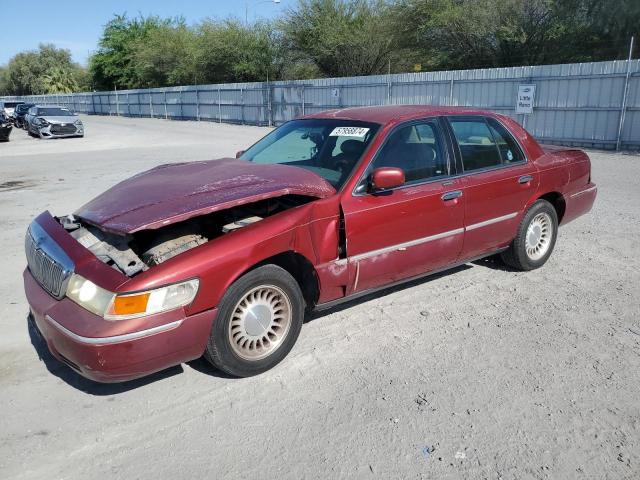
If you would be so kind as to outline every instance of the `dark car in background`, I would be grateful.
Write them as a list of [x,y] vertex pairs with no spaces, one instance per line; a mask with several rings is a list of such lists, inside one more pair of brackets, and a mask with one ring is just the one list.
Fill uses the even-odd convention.
[[21,103],[15,107],[13,114],[13,119],[15,127],[26,129],[25,117],[27,113],[30,108],[36,105],[32,103]]
[[13,126],[3,111],[0,111],[0,142],[5,142],[9,141],[9,136],[12,130]]

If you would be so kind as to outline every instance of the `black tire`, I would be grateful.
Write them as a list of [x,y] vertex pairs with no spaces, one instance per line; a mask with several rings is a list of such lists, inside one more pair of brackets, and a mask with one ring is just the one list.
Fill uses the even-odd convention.
[[[204,356],[213,366],[230,375],[238,377],[248,377],[262,373],[272,368],[285,358],[297,340],[304,320],[305,304],[301,290],[295,279],[285,270],[275,265],[265,265],[247,273],[234,282],[225,293],[218,307],[218,313],[213,325]],[[232,317],[239,303],[250,292],[262,286],[266,288],[274,286],[285,294],[289,302],[290,308],[290,322],[288,328],[275,349],[264,358],[247,360],[238,355],[232,346],[230,338],[230,332]]]
[[[508,249],[501,254],[502,261],[517,270],[526,271],[532,270],[540,267],[546,263],[554,248],[558,233],[558,219],[556,210],[548,201],[540,199],[535,202],[528,210],[525,214],[518,228],[516,236]],[[544,218],[545,214],[550,221],[550,235],[549,242],[544,253],[539,257],[532,257],[527,251],[527,235],[529,227],[536,218]]]

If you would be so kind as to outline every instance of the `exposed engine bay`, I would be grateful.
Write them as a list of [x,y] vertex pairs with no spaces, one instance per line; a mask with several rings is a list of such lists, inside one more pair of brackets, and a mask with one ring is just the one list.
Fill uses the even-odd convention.
[[95,226],[87,223],[72,214],[57,219],[71,236],[96,256],[99,260],[130,277],[216,238],[253,224],[273,215],[309,202],[315,198],[297,195],[288,195],[240,206],[198,217],[156,230],[145,230],[126,236],[106,232]]

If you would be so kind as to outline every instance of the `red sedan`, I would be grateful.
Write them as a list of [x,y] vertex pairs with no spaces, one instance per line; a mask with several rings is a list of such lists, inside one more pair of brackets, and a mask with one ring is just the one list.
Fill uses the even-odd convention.
[[596,196],[588,155],[577,149],[541,146],[513,120],[490,112],[459,108],[415,106],[390,106],[335,110],[312,115],[282,125],[234,159],[163,165],[123,181],[70,215],[55,217],[45,211],[30,224],[26,239],[27,268],[23,276],[32,319],[54,356],[81,374],[96,381],[125,381],[204,356],[216,367],[234,376],[251,376],[268,370],[288,355],[300,332],[306,311],[324,308],[399,283],[498,253],[510,267],[528,271],[542,266],[552,253],[560,226],[591,210]]

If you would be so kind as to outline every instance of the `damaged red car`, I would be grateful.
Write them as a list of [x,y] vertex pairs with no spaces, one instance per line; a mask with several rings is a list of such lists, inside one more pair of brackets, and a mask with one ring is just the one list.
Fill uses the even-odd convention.
[[32,319],[54,356],[87,378],[107,382],[125,381],[203,356],[223,372],[240,377],[262,373],[284,359],[300,334],[306,311],[324,308],[402,282],[498,253],[514,269],[529,270],[542,266],[550,256],[558,237],[558,227],[591,210],[596,196],[589,158],[584,152],[571,148],[541,146],[512,119],[490,112],[459,108],[416,106],[348,108],[324,112],[285,123],[234,159],[163,165],[123,181],[69,215],[55,217],[45,211],[32,222],[26,236],[27,267],[23,277]]

